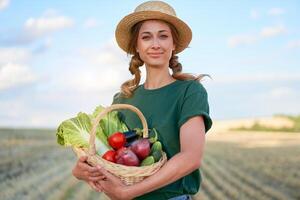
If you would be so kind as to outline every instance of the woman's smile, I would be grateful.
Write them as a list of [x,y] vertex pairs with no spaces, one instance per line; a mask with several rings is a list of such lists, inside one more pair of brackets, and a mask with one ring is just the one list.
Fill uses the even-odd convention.
[[154,52],[152,53],[147,53],[150,57],[154,58],[158,58],[162,56],[163,52]]

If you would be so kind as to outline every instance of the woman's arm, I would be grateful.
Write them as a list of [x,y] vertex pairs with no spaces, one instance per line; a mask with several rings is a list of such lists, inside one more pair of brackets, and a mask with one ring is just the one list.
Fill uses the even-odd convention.
[[116,187],[116,185],[106,181],[101,181],[101,186],[104,191],[107,195],[117,199],[131,199],[144,194],[155,190],[171,183],[187,175],[196,169],[200,168],[204,148],[205,138],[205,129],[203,119],[201,116],[197,116],[190,119],[180,127],[180,140],[181,148],[180,152],[171,158],[158,172],[142,181],[134,185],[121,188]]

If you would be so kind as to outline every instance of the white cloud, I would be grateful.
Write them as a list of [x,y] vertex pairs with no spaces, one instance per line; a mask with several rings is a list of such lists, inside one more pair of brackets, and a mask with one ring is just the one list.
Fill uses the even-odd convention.
[[[52,108],[48,108],[47,106],[52,106],[54,105],[49,104],[43,107],[36,108],[35,105],[41,106],[45,102],[41,103],[39,96],[42,96],[45,94],[40,94],[36,97],[35,94],[31,94],[31,96],[21,96],[16,99],[0,100],[0,111],[1,109],[0,118],[0,126],[11,127],[42,127],[57,128],[58,124],[64,120],[75,116],[77,113],[69,113],[62,109],[60,110],[56,110]],[[53,102],[57,101],[58,97],[55,101],[51,101]],[[87,110],[86,112],[92,112]]]
[[272,16],[276,16],[281,15],[285,13],[285,10],[281,8],[271,8],[268,12],[268,14]]
[[233,36],[228,39],[228,43],[229,47],[234,47],[253,44],[259,39],[254,35],[249,35],[243,34],[245,35],[239,35]]
[[27,19],[24,25],[24,30],[32,36],[38,37],[41,36],[60,30],[67,28],[72,27],[74,23],[72,19],[68,17],[64,16],[52,16],[47,15],[39,18],[31,18]]
[[22,29],[16,32],[16,31],[12,33],[3,35],[4,36],[0,37],[0,42],[6,45],[20,45],[29,44],[35,41],[40,38],[47,36],[48,36],[52,33],[60,31],[71,27],[74,25],[74,20],[69,17],[61,15],[58,14],[56,10],[46,10],[41,17],[36,18],[32,17],[27,19],[24,23]]
[[96,19],[92,18],[88,18],[84,23],[84,27],[87,28],[94,28],[98,26],[98,23]]
[[[247,34],[242,34],[233,36],[229,38],[227,42],[229,47],[233,47],[250,45],[255,44],[255,43],[264,39],[281,35],[286,33],[288,31],[287,30],[284,25],[275,25],[277,26],[272,26],[261,28],[263,29],[259,32],[261,33]],[[297,46],[297,44],[291,44],[288,46],[292,47]]]
[[251,10],[250,14],[250,18],[253,19],[258,19],[259,18],[259,14],[257,10]]
[[269,82],[277,82],[296,81],[300,81],[300,74],[294,73],[280,73],[282,74],[274,73],[269,73],[267,74],[251,74],[245,75],[247,74],[233,75],[227,75],[225,78],[222,74],[222,76],[214,75],[213,77],[213,81],[209,81],[208,83],[215,84],[237,84],[241,83],[262,82],[268,83]]
[[27,66],[17,64],[9,63],[8,64],[1,66],[0,67],[0,90],[3,90],[11,88],[16,86],[21,85],[28,83],[30,83],[36,80],[36,78],[35,76]]
[[276,25],[278,26],[266,27],[265,27],[261,30],[260,35],[263,37],[271,37],[283,34],[287,32],[286,28],[282,25]]
[[35,81],[37,78],[28,66],[29,61],[30,61],[32,56],[30,52],[26,49],[18,48],[0,48],[0,91],[8,89],[25,84],[31,83]]
[[[79,56],[83,59],[87,66],[78,66],[72,68],[72,76],[67,76],[67,78],[64,74],[61,78],[62,83],[62,87],[70,88],[79,90],[83,92],[91,91],[98,92],[102,90],[108,90],[114,88],[119,87],[123,81],[130,79],[131,77],[130,73],[128,69],[128,65],[129,61],[125,58],[126,54],[121,51],[116,45],[115,41],[111,40],[103,47],[99,49],[93,48],[81,48],[79,52]],[[64,71],[60,74],[68,73],[69,68]]]
[[278,98],[282,99],[283,98],[287,98],[288,96],[292,96],[298,92],[293,89],[288,87],[279,87],[277,88],[273,88],[269,93],[270,96],[274,98]]
[[276,114],[286,114],[299,115],[300,110],[300,106],[299,102],[300,94],[296,88],[283,86],[280,86],[272,88],[270,90],[264,91],[256,94],[257,98],[253,100],[257,102],[253,102],[251,103],[255,103],[260,110],[261,111],[265,113]]
[[300,40],[292,40],[294,41],[290,41],[287,45],[287,47],[292,49],[295,48],[300,48]]
[[24,63],[28,62],[31,58],[31,54],[28,50],[20,48],[0,48],[0,65],[11,63]]
[[[76,62],[83,58],[85,66],[75,63],[70,67],[62,67],[59,73],[55,73],[52,77],[43,77],[43,83],[35,88],[35,92],[30,93],[30,98],[28,95],[24,96],[19,96],[15,100],[4,102],[0,97],[0,108],[2,113],[0,116],[0,126],[35,127],[49,127],[56,128],[60,122],[76,115],[79,111],[91,113],[95,107],[99,105],[108,106],[112,101],[113,94],[117,92],[123,82],[131,77],[128,67],[128,59],[125,53],[120,50],[114,41],[111,41],[102,48],[97,49],[87,48],[81,49],[77,56]],[[10,110],[9,106],[13,106],[19,109]]]
[[7,8],[8,4],[9,6],[10,0],[0,0],[0,10],[5,10],[3,9]]

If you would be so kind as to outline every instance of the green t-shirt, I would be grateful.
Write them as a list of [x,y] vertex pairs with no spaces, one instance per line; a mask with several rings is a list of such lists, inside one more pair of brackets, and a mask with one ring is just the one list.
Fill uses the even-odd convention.
[[[194,116],[202,115],[204,119],[206,133],[212,127],[212,121],[209,115],[209,107],[206,90],[199,82],[191,80],[185,81],[176,80],[170,84],[157,89],[148,90],[144,88],[144,85],[139,85],[131,98],[124,98],[118,92],[114,97],[113,104],[119,103],[130,104],[138,108],[146,118],[149,129],[154,128],[158,131],[159,136],[158,138],[161,142],[163,146],[163,150],[166,152],[168,159],[180,152],[180,142],[179,135],[180,127],[190,118]],[[194,194],[198,192],[201,181],[201,175],[199,170],[196,170],[188,175],[166,186],[152,192],[143,195],[135,199],[151,200],[156,199],[167,199],[184,194]],[[143,128],[140,120],[136,114],[129,110],[119,110],[120,115],[129,128]]]

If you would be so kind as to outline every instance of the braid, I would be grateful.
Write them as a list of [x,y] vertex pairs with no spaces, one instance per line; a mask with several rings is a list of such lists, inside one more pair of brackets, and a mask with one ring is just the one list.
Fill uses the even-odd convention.
[[134,75],[138,73],[140,73],[139,67],[143,65],[144,63],[140,58],[138,55],[133,55],[135,56],[132,56],[129,66],[129,71],[130,71],[132,75]]
[[182,66],[180,62],[178,60],[178,56],[176,56],[176,55],[172,53],[172,56],[169,62],[169,66],[172,70],[174,75],[175,74],[183,72],[182,71]]
[[139,68],[139,67],[143,65],[144,63],[140,58],[138,54],[134,54],[136,55],[132,56],[129,66],[129,70],[131,74],[135,76],[134,79],[129,80],[125,82],[121,85],[121,90],[125,97],[131,97],[133,93],[133,92],[139,84],[140,82],[141,76],[141,72]]

